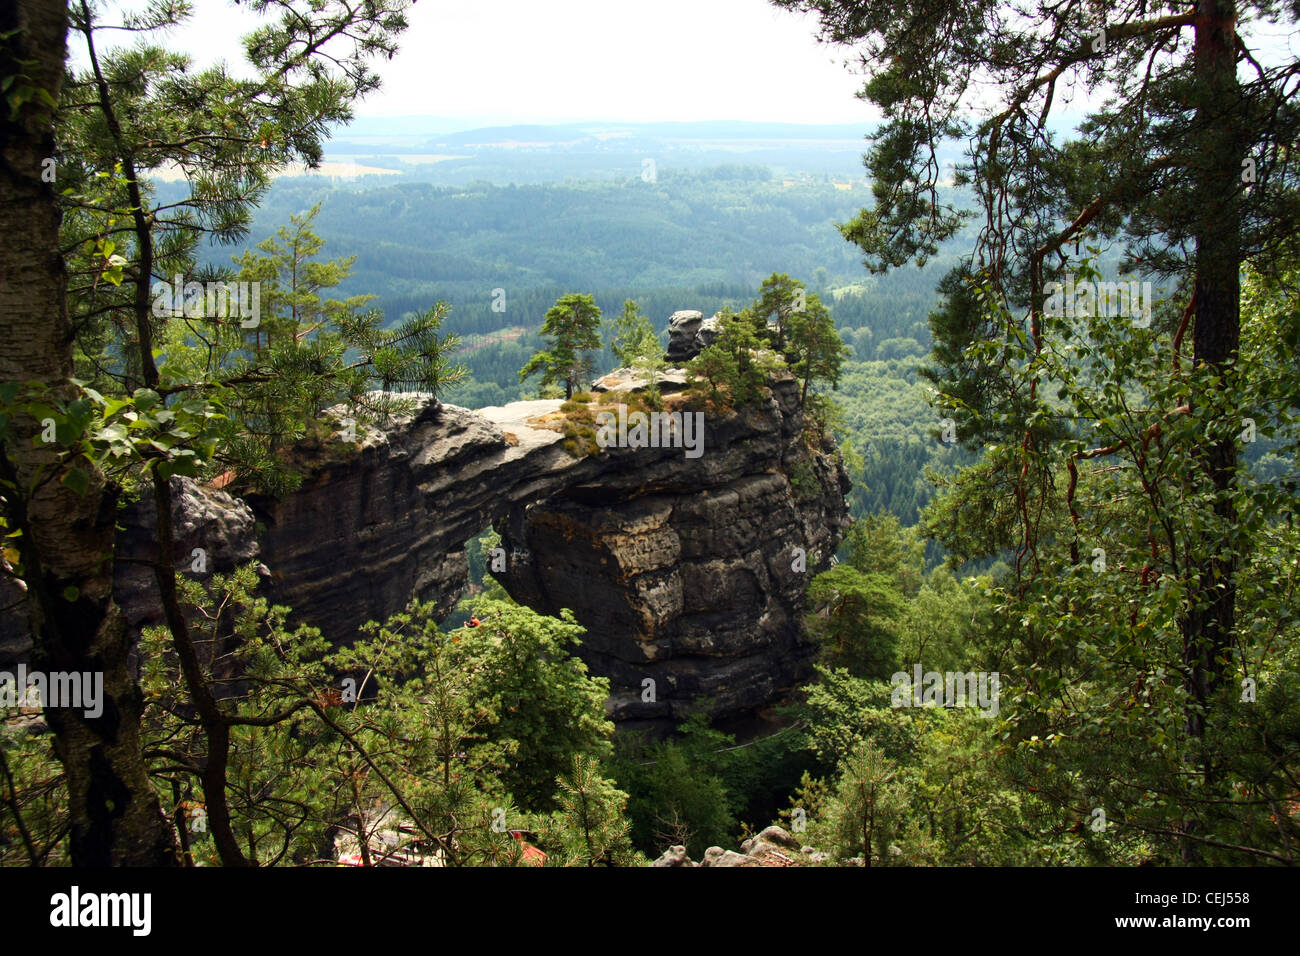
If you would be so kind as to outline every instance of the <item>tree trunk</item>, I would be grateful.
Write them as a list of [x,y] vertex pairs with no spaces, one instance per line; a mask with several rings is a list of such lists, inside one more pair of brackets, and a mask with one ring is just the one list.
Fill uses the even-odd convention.
[[[1235,365],[1240,331],[1241,208],[1238,200],[1242,165],[1248,147],[1240,131],[1239,87],[1236,75],[1236,14],[1233,0],[1199,0],[1194,47],[1199,158],[1193,200],[1197,208],[1195,282],[1194,366],[1203,364],[1222,377],[1220,387],[1230,392],[1238,387],[1231,374]],[[1231,647],[1235,621],[1235,555],[1217,556],[1223,545],[1216,534],[1202,543],[1203,552],[1214,549],[1191,570],[1193,608],[1183,623],[1183,651],[1191,700],[1187,721],[1187,734],[1197,740],[1204,738],[1210,700],[1224,677],[1222,660]],[[1215,437],[1200,448],[1198,457],[1215,490],[1215,524],[1229,529],[1237,518],[1232,494],[1237,463],[1237,421],[1216,422]],[[1191,841],[1184,841],[1182,856],[1190,862],[1199,854]],[[1207,758],[1202,767],[1204,785],[1213,785],[1213,769]],[[1196,397],[1189,398],[1189,406],[1196,408]]]
[[[23,564],[34,645],[31,668],[38,671],[103,672],[103,713],[88,719],[81,709],[46,707],[43,716],[55,734],[55,748],[65,768],[69,796],[70,854],[74,865],[176,865],[173,835],[146,772],[138,737],[143,698],[128,668],[129,643],[121,615],[112,598],[115,495],[97,471],[86,494],[80,496],[62,483],[56,445],[37,442],[41,424],[24,415],[13,422],[13,437],[0,455],[0,471],[18,490],[5,489],[9,520],[25,532],[17,539]],[[41,178],[55,152],[49,108],[35,95],[12,120],[7,102],[0,111],[0,233],[10,238],[0,259],[0,378],[11,382],[38,381],[63,399],[71,398],[73,336],[65,304],[66,275],[59,249],[60,214],[55,201],[55,184]],[[0,47],[0,75],[21,74],[9,91],[27,83],[57,99],[64,70],[67,20],[62,0],[17,0],[0,8],[0,32],[19,31]],[[49,469],[37,486],[40,469]]]

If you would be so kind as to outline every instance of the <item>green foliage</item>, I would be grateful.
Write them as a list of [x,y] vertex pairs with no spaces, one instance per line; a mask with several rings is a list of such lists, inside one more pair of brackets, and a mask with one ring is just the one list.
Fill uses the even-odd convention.
[[0,733],[0,866],[67,866],[68,798],[63,769],[53,748],[51,735],[35,733],[12,722],[16,714],[6,708],[0,710],[6,725]]
[[901,852],[892,842],[901,835],[907,809],[907,795],[899,780],[899,768],[867,739],[844,760],[838,785],[825,806],[836,851],[841,858],[861,857],[864,865],[885,864]]
[[[138,478],[232,470],[244,486],[280,494],[295,481],[282,453],[335,404],[370,422],[406,409],[401,392],[438,392],[458,382],[446,300],[429,309],[435,283],[469,306],[455,320],[463,331],[503,332],[481,295],[486,279],[511,285],[512,322],[531,327],[550,296],[579,283],[599,293],[561,296],[545,315],[542,352],[535,332],[486,344],[472,359],[484,380],[462,386],[480,400],[512,398],[531,373],[570,399],[591,370],[601,303],[625,302],[611,345],[616,358],[646,374],[653,408],[663,356],[651,316],[713,300],[723,332],[689,369],[716,407],[763,401],[771,375],[789,364],[814,431],[849,435],[855,526],[844,545],[847,561],[812,580],[807,596],[823,661],[801,707],[807,751],[783,741],[740,748],[697,716],[673,739],[620,755],[608,780],[607,687],[568,654],[583,633],[570,614],[545,619],[500,599],[477,600],[478,627],[438,630],[430,606],[415,606],[338,649],[257,597],[254,569],[183,584],[203,681],[216,695],[231,738],[225,795],[244,854],[257,863],[321,862],[337,827],[351,834],[363,859],[430,853],[448,865],[521,862],[521,844],[495,822],[534,828],[556,864],[636,863],[629,847],[728,845],[797,768],[811,842],[868,864],[1293,863],[1299,839],[1295,783],[1300,754],[1300,623],[1295,610],[1299,310],[1292,149],[1297,117],[1268,77],[1211,90],[1203,56],[1144,71],[1141,57],[1178,49],[1171,22],[1128,33],[1103,62],[1073,49],[1075,29],[1054,9],[1002,36],[981,6],[781,1],[819,11],[832,40],[871,39],[866,95],[887,117],[868,154],[876,202],[841,228],[877,270],[951,254],[969,212],[937,184],[939,144],[956,136],[972,142],[988,219],[969,263],[950,271],[926,329],[934,271],[859,280],[821,237],[843,208],[833,191],[785,186],[763,170],[668,171],[650,190],[629,182],[438,190],[416,183],[359,192],[322,207],[317,184],[276,187],[277,213],[311,207],[229,269],[202,269],[202,280],[259,282],[265,315],[250,329],[226,316],[146,314],[138,305],[149,282],[198,269],[201,240],[241,241],[277,166],[321,159],[321,139],[377,81],[366,59],[393,51],[405,4],[380,0],[353,8],[318,2],[245,38],[252,75],[194,66],[148,36],[185,18],[186,8],[156,8],[130,24],[144,42],[73,62],[58,115],[64,234],[81,391],[64,400],[10,383],[0,386],[0,442],[17,414],[51,423],[53,454],[82,459],[62,480],[85,493],[97,471],[128,489]],[[215,752],[182,687],[177,639],[151,629],[141,641],[147,761],[192,860],[216,859],[190,818]],[[1127,242],[1135,260],[1199,293],[1184,346],[1181,301],[1161,308],[1151,329],[1093,314],[1067,321],[1030,302],[1051,275],[1100,276],[1099,249],[1071,262],[1064,250],[1090,238],[1062,219]],[[63,862],[66,825],[59,768],[37,735],[0,736],[0,862]],[[1114,78],[1119,94],[1086,119],[1080,139],[1060,145],[1046,127],[1051,83],[975,126],[953,107],[974,71],[989,71],[1009,89],[1065,56],[1066,79]],[[892,708],[886,678],[902,662],[1003,671],[1004,711],[997,720],[955,708]],[[795,257],[785,268],[820,266],[817,289],[773,271],[750,306],[733,278]],[[19,72],[0,89],[12,115],[55,106]],[[319,215],[344,232],[357,256],[320,261]],[[566,448],[588,450],[587,401],[566,404]],[[921,530],[946,548],[952,564],[926,573],[915,518],[925,508]],[[1241,155],[1280,170],[1266,187],[1239,188]],[[355,46],[328,61],[313,38],[346,32]],[[933,441],[938,417],[953,417],[962,451]],[[1007,561],[982,578],[957,576],[963,560]],[[149,173],[173,164],[188,176],[182,187],[149,182]],[[484,260],[484,222],[513,225]],[[98,10],[71,8],[75,30],[94,34]],[[1241,341],[1233,311],[1241,263],[1254,259],[1243,283]],[[1192,186],[1149,179],[1168,169],[1195,171]],[[574,228],[610,212],[619,208],[618,230]],[[381,288],[394,328],[358,289]],[[545,241],[562,233],[592,235],[585,247]],[[789,470],[800,492],[812,476],[801,458]],[[845,394],[840,423],[820,385]],[[469,549],[480,582],[488,537]],[[1237,355],[1204,358],[1216,341]],[[1110,828],[1087,825],[1102,808]]]
[[793,312],[788,321],[788,329],[780,346],[791,369],[801,383],[801,406],[808,402],[810,385],[822,383],[829,384],[833,390],[838,388],[843,364],[849,352],[836,329],[830,312],[814,292],[807,297],[806,308]]
[[49,116],[57,109],[57,104],[50,91],[32,82],[32,78],[25,70],[37,67],[37,61],[14,57],[14,45],[10,40],[20,33],[20,28],[0,33],[0,53],[9,71],[0,80],[0,92],[9,108],[9,121],[16,121],[26,111],[30,121],[37,125],[47,125]]
[[927,670],[948,671],[964,671],[976,663],[984,670],[996,670],[997,631],[989,598],[994,579],[993,575],[960,579],[944,564],[931,571],[907,607],[900,623],[899,658],[904,665],[923,662]]
[[843,362],[850,350],[844,345],[829,311],[817,293],[807,293],[805,284],[783,273],[773,273],[761,283],[758,298],[738,316],[751,326],[757,339],[783,357],[801,383],[800,404],[806,405],[810,384],[821,382],[837,387]]
[[623,311],[610,322],[609,335],[609,346],[612,353],[624,367],[633,367],[642,354],[646,350],[645,341],[649,339],[659,340],[650,319],[640,309],[634,300],[629,299],[624,302]]
[[[515,177],[515,185],[483,181],[453,186],[385,180],[358,186],[329,186],[318,177],[277,180],[267,194],[255,226],[266,233],[293,214],[324,199],[320,230],[331,246],[358,252],[355,289],[377,291],[385,314],[397,316],[439,298],[453,304],[460,334],[486,333],[510,324],[536,327],[559,295],[574,288],[592,289],[604,313],[618,316],[626,299],[634,299],[662,333],[667,317],[678,308],[699,308],[707,315],[726,304],[738,310],[750,304],[755,290],[747,276],[776,269],[807,276],[823,265],[831,275],[822,288],[847,287],[861,278],[857,257],[829,224],[850,215],[861,203],[862,191],[844,192],[825,182],[784,184],[730,176],[704,177],[715,170],[662,169],[655,185],[585,176],[548,184]],[[950,254],[931,274],[892,279],[867,294],[848,293],[852,327],[882,324],[892,336],[923,320]],[[508,290],[506,312],[494,311],[486,291],[495,286]],[[420,171],[425,180],[439,176],[437,168]],[[158,184],[159,196],[172,196],[167,184]]]
[[[841,228],[877,272],[928,258],[971,215],[938,191],[941,150],[955,138],[968,143],[969,160],[955,180],[971,184],[981,227],[968,261],[944,286],[948,301],[932,319],[937,348],[927,375],[937,388],[936,405],[957,422],[959,437],[984,456],[978,467],[948,482],[927,523],[955,555],[1005,558],[1010,572],[991,580],[982,643],[1010,678],[1003,734],[1012,771],[1075,827],[1103,812],[1107,828],[1084,838],[1093,857],[1156,862],[1293,862],[1294,812],[1271,805],[1272,834],[1259,829],[1259,807],[1278,797],[1249,760],[1270,710],[1249,696],[1259,673],[1289,686],[1288,646],[1297,632],[1276,547],[1290,532],[1295,493],[1295,386],[1280,382],[1281,342],[1293,341],[1298,180],[1289,164],[1300,113],[1279,109],[1295,58],[1241,80],[1235,55],[1222,56],[1217,37],[1230,29],[1239,51],[1252,49],[1272,23],[1296,20],[1272,4],[1209,5],[1195,18],[1113,9],[1100,42],[1080,43],[1074,10],[1043,6],[1012,23],[965,3],[933,4],[920,11],[888,1],[776,0],[780,6],[818,13],[824,40],[857,46],[867,80],[861,93],[885,115],[866,159],[876,203]],[[1101,280],[1100,255],[1113,252],[1146,277],[1167,281],[1155,309],[1053,308],[1049,282]],[[1107,86],[1107,94],[1062,140],[1060,88]],[[979,118],[960,108],[973,75],[990,80],[998,101]],[[1281,303],[1271,308],[1250,295],[1251,271],[1264,274]],[[1297,754],[1285,730],[1272,752],[1275,767],[1294,766]],[[1288,449],[1258,469],[1259,439]],[[1195,176],[1168,178],[1166,171],[1190,168]]]
[[801,281],[792,279],[788,274],[774,272],[761,283],[758,297],[743,314],[753,326],[755,333],[763,342],[779,353],[785,353],[787,338],[791,332],[795,316],[809,311],[810,305],[806,304],[806,285]]
[[630,824],[623,814],[628,796],[602,775],[599,760],[583,755],[574,755],[571,772],[557,779],[560,808],[537,824],[540,844],[548,849],[547,865],[580,866],[642,865],[645,859],[633,849],[629,841]]
[[540,334],[548,341],[549,347],[533,356],[519,372],[519,382],[523,381],[538,371],[542,372],[541,384],[543,388],[560,382],[564,383],[564,396],[567,401],[590,377],[593,367],[588,352],[600,348],[599,333],[601,312],[590,295],[572,293],[560,297],[546,315]]
[[[547,810],[557,805],[556,769],[570,768],[578,755],[608,753],[611,727],[603,718],[606,683],[586,677],[585,668],[564,652],[581,631],[570,619],[556,620],[498,602],[483,602],[484,626],[440,633],[429,605],[417,605],[382,624],[369,623],[352,646],[331,649],[313,628],[286,626],[287,611],[254,596],[258,575],[251,565],[232,574],[183,583],[186,602],[201,623],[194,635],[206,683],[215,688],[232,727],[228,795],[234,828],[248,857],[267,865],[310,862],[332,856],[328,835],[339,826],[368,864],[385,855],[406,861],[429,855],[447,865],[512,864],[521,861],[521,844],[495,825],[522,829],[526,810]],[[148,629],[144,637],[145,745],[155,779],[168,804],[202,805],[201,761],[207,745],[202,731],[184,705],[176,674],[179,664],[164,630]],[[215,861],[209,840],[198,828],[184,835],[196,860]]]
[[658,337],[652,333],[644,336],[640,339],[633,363],[634,370],[645,378],[645,385],[641,393],[647,406],[652,410],[663,410],[663,401],[659,381],[659,375],[667,367],[666,353]]
[[[1293,417],[1294,377],[1276,374],[1294,310],[1283,305],[1294,280],[1255,286],[1239,364],[1231,374],[1170,359],[1173,333],[1159,320],[1146,330],[1113,316],[1049,317],[1044,330],[1064,345],[1041,356],[1033,373],[1047,397],[1035,413],[1039,435],[1062,431],[1068,436],[1039,446],[989,446],[980,465],[949,482],[930,510],[929,525],[955,555],[993,555],[1015,547],[1013,572],[984,582],[991,600],[976,614],[979,644],[1015,676],[1003,701],[1009,772],[1082,827],[1091,857],[1224,863],[1283,859],[1296,841],[1294,817],[1278,803],[1288,786],[1279,779],[1300,755],[1288,723],[1274,708],[1293,693],[1297,617],[1284,597],[1292,588],[1288,563],[1297,440]],[[1232,644],[1210,653],[1196,636],[1214,602],[1199,585],[1223,554],[1233,555],[1236,606]],[[1219,488],[1204,461],[1205,444],[1226,439],[1246,448],[1231,485]],[[1249,463],[1254,432],[1290,465],[1272,478]],[[1106,815],[1105,839],[1086,825],[1096,808]],[[1271,830],[1261,825],[1263,804],[1269,807]],[[1227,374],[1234,384],[1227,393],[1217,386]],[[1263,733],[1277,733],[1265,747]]]
[[472,587],[482,585],[488,581],[488,571],[492,558],[492,552],[501,546],[501,535],[492,528],[488,528],[484,532],[467,542],[465,548],[469,566],[469,582]]
[[913,525],[935,491],[930,475],[942,480],[960,466],[973,461],[976,456],[960,445],[938,441],[940,421],[950,411],[930,404],[929,395],[908,362],[894,361],[849,362],[845,365],[835,398],[840,418],[830,427],[841,447],[853,485],[848,494],[850,511],[858,520],[882,511],[895,515],[903,525]]
[[[102,474],[119,483],[130,485],[137,478],[155,473],[165,478],[175,475],[195,476],[214,458],[221,420],[225,418],[211,401],[172,395],[169,401],[152,389],[140,388],[127,397],[106,397],[82,382],[73,382],[79,394],[67,402],[38,382],[7,382],[0,385],[0,442],[15,440],[12,426],[18,416],[28,416],[41,425],[33,443],[49,445],[57,457],[34,471],[33,486],[38,485],[54,464],[60,463],[61,482],[79,494],[86,493],[95,474]],[[4,488],[10,494],[18,489]]]
[[987,442],[1017,440],[1029,413],[1027,396],[1018,391],[1002,370],[1015,358],[1009,350],[990,344],[997,341],[999,329],[997,316],[985,308],[984,297],[976,277],[968,267],[960,267],[942,279],[937,290],[945,297],[943,304],[932,312],[929,319],[933,345],[927,364],[917,372],[945,397],[947,411],[955,418],[957,439],[971,445]]
[[810,747],[833,772],[821,778],[806,774],[781,818],[792,822],[797,807],[807,828],[801,840],[832,853],[832,863],[863,857],[864,843],[870,846],[872,865],[887,864],[944,866],[1134,864],[1149,858],[1150,847],[1143,839],[1113,832],[1103,837],[1090,829],[1091,816],[1060,810],[1039,795],[1038,788],[1027,784],[1021,767],[1001,741],[1000,723],[965,708],[891,708],[891,686],[881,681],[864,680],[821,667],[801,709]]
[[711,845],[729,845],[734,836],[736,822],[733,811],[734,798],[730,795],[723,780],[716,772],[714,753],[730,739],[708,728],[707,720],[697,715],[682,726],[682,739],[664,741],[639,750],[629,747],[614,765],[619,786],[629,792],[628,814],[632,822],[631,837],[634,845],[648,855],[657,856],[670,846],[685,845],[690,856],[697,858]]
[[584,631],[567,609],[557,618],[547,617],[515,604],[485,598],[471,604],[482,625],[460,631],[461,652],[473,660],[478,682],[476,699],[498,715],[484,741],[498,747],[505,758],[498,774],[502,783],[526,809],[548,809],[553,807],[555,778],[572,770],[572,759],[577,753],[602,760],[612,752],[608,740],[614,726],[604,718],[604,703],[609,691],[608,679],[589,677],[586,665],[571,654]]
[[841,564],[816,576],[808,588],[808,599],[813,611],[807,618],[808,629],[820,644],[822,660],[832,667],[845,667],[858,676],[886,679],[897,670],[898,624],[904,609],[903,595],[891,578],[879,572],[865,573],[850,565]]
[[818,679],[806,688],[806,699],[798,709],[807,726],[806,734],[810,749],[828,766],[834,767],[844,760],[864,741],[870,739],[892,759],[903,760],[914,754],[924,727],[923,723],[933,712],[925,709],[917,713],[891,708],[891,686],[882,679],[866,679],[852,676],[846,668],[834,669],[820,663],[817,667]]
[[324,409],[341,404],[353,426],[381,422],[413,405],[401,393],[415,391],[437,394],[463,377],[466,369],[449,359],[458,346],[457,337],[437,334],[448,310],[444,303],[409,316],[389,329],[378,311],[363,308],[372,296],[331,299],[321,294],[345,280],[355,258],[318,261],[323,242],[311,229],[320,207],[316,206],[277,231],[277,235],[238,257],[236,280],[258,290],[260,314],[251,329],[234,320],[213,322],[212,327],[198,332],[193,322],[170,322],[165,337],[169,351],[164,377],[177,390],[203,383],[229,413],[221,438],[220,464],[233,472],[239,483],[274,495],[289,491],[301,480],[282,454],[285,446],[314,432]]
[[719,333],[716,341],[703,349],[687,366],[695,390],[700,392],[707,383],[707,398],[717,407],[742,407],[760,400],[765,393],[773,375],[784,367],[784,363],[769,350],[760,348],[760,342],[747,319],[724,308],[719,314]]
[[866,516],[855,521],[841,546],[846,555],[848,564],[864,573],[879,573],[891,578],[902,595],[910,599],[915,598],[921,587],[924,574],[924,545],[915,529],[903,528],[897,516],[885,513]]

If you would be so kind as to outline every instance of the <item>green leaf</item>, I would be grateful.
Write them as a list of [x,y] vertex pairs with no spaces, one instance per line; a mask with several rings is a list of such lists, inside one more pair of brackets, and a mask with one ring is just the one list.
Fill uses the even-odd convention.
[[77,467],[72,467],[67,470],[61,478],[61,482],[79,495],[85,495],[89,489],[90,481],[88,473],[82,469]]
[[127,429],[119,424],[110,424],[101,429],[97,432],[95,437],[101,441],[118,442],[125,441],[128,436]]
[[156,464],[157,474],[164,479],[168,479],[174,475],[179,475],[192,478],[197,477],[197,460],[192,457],[180,457],[164,461]]

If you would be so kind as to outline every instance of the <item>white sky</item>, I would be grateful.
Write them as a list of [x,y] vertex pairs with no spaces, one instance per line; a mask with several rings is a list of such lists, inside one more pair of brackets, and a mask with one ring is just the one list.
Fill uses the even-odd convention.
[[[843,66],[845,51],[816,43],[813,18],[796,17],[762,0],[420,0],[407,12],[409,27],[399,38],[399,52],[393,60],[376,62],[384,87],[356,107],[357,116],[430,115],[496,122],[723,120],[872,124],[874,112],[854,96],[862,81]],[[255,18],[230,0],[194,0],[195,18],[172,39],[202,64],[224,57],[233,65],[243,57],[233,42]]]
[[[419,0],[406,13],[410,26],[399,38],[399,52],[392,61],[374,61],[385,85],[354,108],[360,117],[431,116],[464,119],[466,125],[577,120],[636,121],[733,120],[860,124],[865,131],[877,122],[876,110],[854,97],[863,80],[843,66],[848,50],[815,42],[816,17],[801,17],[778,9],[766,0]],[[194,18],[171,37],[168,45],[188,52],[200,66],[224,58],[235,68],[244,60],[237,41],[258,19],[232,0],[193,0]],[[1300,38],[1284,29],[1259,30],[1249,29],[1265,62],[1277,55],[1294,58]],[[104,0],[104,7],[139,9],[141,0]],[[76,35],[69,37],[74,59],[80,53]]]

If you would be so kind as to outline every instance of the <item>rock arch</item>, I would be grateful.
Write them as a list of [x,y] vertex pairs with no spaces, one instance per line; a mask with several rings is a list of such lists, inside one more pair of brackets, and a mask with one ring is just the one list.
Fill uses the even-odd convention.
[[[767,401],[743,410],[705,414],[704,454],[688,459],[680,448],[608,448],[579,460],[565,450],[558,401],[531,401],[473,411],[423,398],[411,414],[361,436],[360,444],[302,443],[292,452],[305,478],[298,490],[280,499],[235,497],[182,479],[176,497],[177,561],[203,546],[216,572],[256,557],[265,565],[267,595],[334,640],[347,641],[367,619],[381,620],[417,597],[449,612],[468,585],[464,543],[490,524],[501,531],[509,562],[498,578],[515,600],[548,614],[569,606],[588,631],[580,653],[595,674],[611,678],[610,715],[623,726],[674,723],[700,706],[715,716],[759,709],[808,674],[810,651],[803,629],[801,598],[807,580],[838,546],[849,523],[844,497],[851,485],[831,438],[811,445],[804,431],[795,382],[789,376],[774,381]],[[134,627],[159,621],[149,574],[141,564],[120,562],[116,594]],[[118,553],[146,557],[151,546],[152,514],[128,514]],[[597,388],[627,386],[616,373]],[[797,570],[796,549],[804,549],[807,571]],[[680,387],[681,377],[670,376],[666,388]]]

